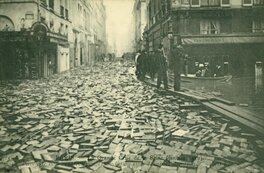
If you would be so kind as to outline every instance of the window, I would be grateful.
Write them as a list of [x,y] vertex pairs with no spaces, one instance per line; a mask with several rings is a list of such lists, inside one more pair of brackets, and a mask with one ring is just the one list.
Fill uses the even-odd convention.
[[252,0],[243,0],[243,6],[252,6]]
[[230,6],[230,0],[221,0],[221,6]]
[[64,8],[61,4],[60,9],[60,13],[61,17],[64,17]]
[[200,0],[191,0],[191,6],[194,7],[200,7]]
[[41,22],[45,23],[46,20],[45,17],[41,16],[40,18]]
[[65,35],[68,36],[68,27],[69,26],[65,25]]
[[50,9],[54,10],[54,0],[49,0],[49,5]]
[[69,14],[68,9],[65,9],[65,18],[68,19],[69,19]]
[[263,21],[259,20],[254,20],[253,23],[252,31],[255,33],[260,32],[264,32],[264,19]]
[[215,20],[202,20],[200,23],[200,33],[203,34],[219,34],[220,32],[220,22]]
[[29,11],[27,13],[26,11],[25,18],[27,20],[34,20],[34,16],[33,12]]
[[52,19],[50,22],[50,29],[53,33],[54,29],[54,21]]
[[59,29],[59,33],[62,35],[64,31],[63,30],[64,25],[61,23],[61,25]]
[[45,6],[47,6],[47,4],[46,0],[40,0],[40,3]]
[[264,0],[254,0],[254,5],[264,5]]
[[220,6],[220,0],[201,0],[201,6]]

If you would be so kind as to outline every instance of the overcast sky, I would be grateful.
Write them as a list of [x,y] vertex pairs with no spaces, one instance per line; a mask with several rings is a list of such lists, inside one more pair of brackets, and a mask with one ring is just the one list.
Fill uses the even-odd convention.
[[114,46],[114,45],[116,41],[116,47],[118,55],[118,56],[122,55],[122,53],[131,51],[132,50],[132,46],[133,34],[134,34],[132,26],[132,13],[134,2],[134,0],[104,0],[104,3],[106,7],[106,13],[107,17],[106,24],[106,30],[108,42],[110,46]]

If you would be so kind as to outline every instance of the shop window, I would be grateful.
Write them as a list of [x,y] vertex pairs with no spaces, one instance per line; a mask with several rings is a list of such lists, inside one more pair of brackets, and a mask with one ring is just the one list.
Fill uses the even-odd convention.
[[263,6],[264,4],[264,0],[254,0],[254,5],[258,5],[256,6],[260,5]]
[[252,28],[254,33],[263,32],[264,32],[264,19],[263,21],[259,20],[255,20],[254,22],[253,20],[253,27]]
[[232,33],[232,19],[222,18],[224,19],[221,19],[220,23],[221,29],[221,33],[225,33],[228,34]]
[[194,35],[200,34],[200,21],[196,19],[191,19],[193,18],[189,19],[187,20],[189,20],[188,25],[188,29],[189,31],[188,32],[192,34],[196,34]]
[[219,34],[220,32],[220,22],[216,20],[202,20],[200,23],[200,33],[203,34]]
[[181,28],[180,26],[180,33],[184,34],[188,34],[189,32],[190,27],[189,24],[189,19],[181,19],[180,24]]

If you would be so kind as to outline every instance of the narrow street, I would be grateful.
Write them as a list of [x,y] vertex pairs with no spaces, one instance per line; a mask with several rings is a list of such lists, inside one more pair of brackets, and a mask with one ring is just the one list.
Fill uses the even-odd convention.
[[243,127],[227,118],[208,111],[198,106],[189,106],[197,104],[183,98],[169,95],[135,79],[132,67],[134,63],[125,61],[124,63],[116,62],[105,62],[94,67],[83,67],[55,75],[48,79],[32,80],[26,80],[18,84],[1,85],[0,90],[0,172],[42,173],[47,172],[67,172],[86,173],[93,172],[97,173],[118,172],[131,173],[136,172],[171,173],[169,172],[188,173],[195,172],[199,173],[214,172],[254,172],[259,173],[264,172],[263,158],[264,140],[255,133],[247,130]]

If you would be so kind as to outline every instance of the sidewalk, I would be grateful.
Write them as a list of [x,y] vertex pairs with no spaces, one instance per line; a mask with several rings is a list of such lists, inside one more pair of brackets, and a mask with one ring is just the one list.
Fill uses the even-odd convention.
[[[264,133],[264,117],[249,110],[235,105],[236,104],[232,102],[212,95],[212,94],[207,93],[203,93],[188,89],[184,88],[180,91],[174,91],[173,88],[173,80],[169,80],[169,85],[170,89],[168,90],[170,93],[178,95],[198,102],[202,105],[207,109],[228,117],[254,130],[263,135]],[[153,86],[156,86],[156,78],[153,82],[147,75],[147,79],[144,81]]]

